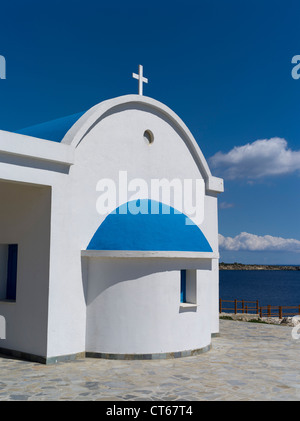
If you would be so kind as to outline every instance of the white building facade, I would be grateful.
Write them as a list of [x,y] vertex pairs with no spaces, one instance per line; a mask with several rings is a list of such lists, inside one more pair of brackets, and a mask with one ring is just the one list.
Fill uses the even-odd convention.
[[[218,229],[217,196],[223,189],[223,180],[212,176],[202,152],[189,130],[177,115],[165,105],[151,98],[140,95],[128,95],[102,102],[85,113],[70,120],[68,129],[63,132],[63,120],[49,130],[43,125],[28,133],[0,132],[0,313],[4,334],[0,335],[0,352],[44,363],[49,363],[83,356],[122,359],[172,358],[197,354],[210,349],[212,336],[219,333]],[[196,206],[191,206],[191,194],[196,200]],[[190,199],[189,208],[195,212],[188,215],[187,204]]]

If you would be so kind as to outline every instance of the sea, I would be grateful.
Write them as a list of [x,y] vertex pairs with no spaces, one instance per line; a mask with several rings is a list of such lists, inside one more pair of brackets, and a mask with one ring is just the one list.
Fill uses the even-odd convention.
[[278,270],[219,270],[219,295],[222,300],[247,300],[254,301],[259,300],[259,306],[265,306],[269,305],[276,306],[300,306],[300,271]]

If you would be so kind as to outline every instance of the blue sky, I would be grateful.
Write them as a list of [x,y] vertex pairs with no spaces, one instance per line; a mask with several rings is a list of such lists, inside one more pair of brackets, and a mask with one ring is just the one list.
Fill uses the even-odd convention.
[[138,72],[138,64],[144,64],[144,74],[149,80],[149,84],[144,86],[144,94],[165,103],[180,116],[192,132],[209,163],[213,174],[225,178],[225,193],[220,196],[219,223],[221,260],[254,263],[300,264],[300,122],[300,81],[292,78],[292,56],[300,54],[299,18],[300,6],[298,1],[237,0],[157,1],[62,1],[12,1],[1,4],[0,55],[6,56],[7,78],[0,80],[0,129],[14,131],[28,126],[83,111],[105,99],[137,92],[137,81],[131,77],[132,72]]

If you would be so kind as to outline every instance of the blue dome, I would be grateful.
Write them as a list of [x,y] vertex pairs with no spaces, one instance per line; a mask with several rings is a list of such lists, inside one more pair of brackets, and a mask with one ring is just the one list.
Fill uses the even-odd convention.
[[16,133],[48,140],[56,142],[60,142],[68,131],[73,125],[85,112],[80,112],[82,113],[77,113],[72,115],[57,119],[47,122],[32,126],[16,131]]
[[[198,226],[191,221],[187,216],[171,207],[148,199],[143,199],[126,203],[107,216],[95,233],[86,250],[132,250],[155,251],[178,251],[201,252],[212,252],[212,249],[203,233]],[[152,212],[154,208],[158,211],[156,213]],[[133,214],[138,211],[139,209],[139,213]]]

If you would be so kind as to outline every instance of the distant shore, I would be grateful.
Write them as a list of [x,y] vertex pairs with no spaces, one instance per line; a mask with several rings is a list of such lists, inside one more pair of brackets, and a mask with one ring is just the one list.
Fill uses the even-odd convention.
[[222,270],[277,270],[296,271],[300,271],[300,266],[278,265],[263,265],[251,264],[231,263],[227,263],[221,262],[219,265],[219,269]]

